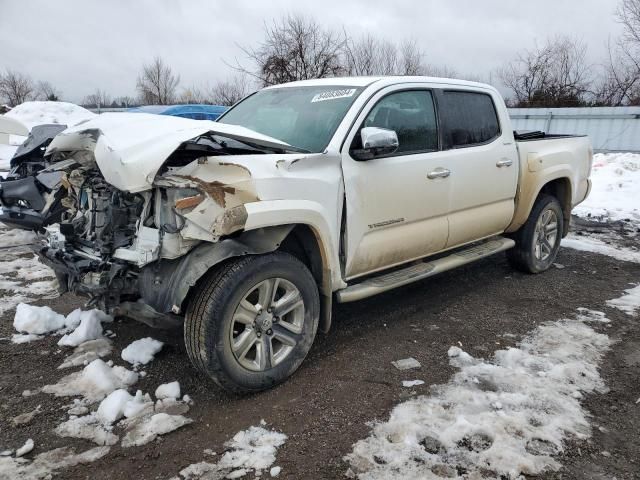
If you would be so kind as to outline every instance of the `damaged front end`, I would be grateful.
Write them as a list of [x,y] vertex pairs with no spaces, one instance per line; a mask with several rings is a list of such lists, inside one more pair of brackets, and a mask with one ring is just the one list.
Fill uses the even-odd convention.
[[[143,150],[140,143],[117,147],[117,135],[107,137],[101,129],[88,124],[86,129],[76,127],[56,137],[45,151],[46,166],[36,174],[15,180],[43,184],[42,175],[57,175],[47,194],[58,200],[61,210],[54,218],[44,218],[41,224],[46,239],[38,253],[42,261],[56,271],[62,290],[90,297],[89,303],[107,311],[132,317],[155,327],[171,327],[181,322],[182,304],[190,288],[209,266],[231,256],[257,252],[274,247],[268,241],[258,245],[243,242],[238,234],[243,230],[247,216],[244,204],[257,200],[253,180],[247,167],[221,161],[220,156],[235,153],[264,153],[251,144],[230,139],[223,141],[213,132],[198,132],[194,138],[192,129],[183,129],[173,142],[162,147],[167,154],[161,155],[153,145]],[[137,171],[127,154],[128,150],[139,154]],[[132,171],[129,188],[124,174],[128,169]],[[159,155],[152,163],[148,155]]]
[[66,126],[52,124],[33,127],[27,139],[16,151],[10,163],[10,170],[6,178],[0,180],[0,221],[13,228],[40,231],[44,226],[59,221],[64,208],[61,204],[61,200],[65,193],[59,189],[62,175],[56,167],[52,167],[44,155],[45,150],[54,137],[66,128]]

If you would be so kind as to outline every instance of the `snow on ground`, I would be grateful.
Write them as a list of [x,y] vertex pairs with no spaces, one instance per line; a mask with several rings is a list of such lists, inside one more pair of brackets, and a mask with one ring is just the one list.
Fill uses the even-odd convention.
[[640,263],[640,250],[635,250],[607,243],[599,238],[592,236],[570,234],[562,240],[560,244],[564,247],[610,256],[618,260],[631,262]]
[[635,316],[637,311],[640,310],[640,285],[638,285],[633,288],[626,290],[626,294],[621,297],[617,299],[611,300],[607,302],[607,305],[617,308],[632,316]]
[[112,342],[108,339],[104,337],[84,342],[77,346],[72,353],[68,355],[58,369],[64,369],[73,367],[86,365],[96,359],[109,355],[112,351]]
[[32,306],[21,302],[16,309],[13,325],[16,330],[22,333],[39,335],[60,330],[65,327],[66,317],[53,311],[49,306]]
[[386,479],[413,479],[457,477],[464,471],[471,478],[489,476],[515,478],[522,474],[535,475],[547,470],[557,470],[561,465],[552,457],[563,450],[565,437],[587,438],[591,434],[586,412],[579,403],[585,393],[607,391],[598,371],[598,363],[612,343],[607,336],[596,332],[586,323],[608,321],[602,312],[580,309],[575,320],[565,319],[540,325],[520,342],[519,347],[496,351],[491,360],[476,359],[458,347],[449,349],[450,363],[460,369],[450,382],[435,388],[432,395],[420,397],[395,406],[388,421],[375,424],[369,437],[356,443],[351,453],[345,457],[353,473],[363,480]]
[[14,118],[22,123],[30,129],[34,126],[45,124],[63,124],[69,126],[73,126],[90,119],[97,115],[77,105],[66,102],[38,101],[31,101],[20,104],[5,114],[6,117]]
[[626,153],[595,154],[591,173],[592,187],[589,197],[574,209],[574,213],[579,216],[596,220],[623,220],[628,219],[636,224],[640,224],[640,154]]
[[16,307],[19,303],[31,301],[39,297],[50,298],[57,295],[57,281],[52,270],[40,263],[29,247],[37,242],[37,237],[33,232],[16,229],[8,229],[0,224],[0,315]]
[[140,339],[133,342],[125,348],[123,350],[121,356],[122,359],[135,366],[140,365],[145,365],[152,361],[154,357],[163,347],[163,343],[157,340],[148,337],[146,338]]
[[154,440],[159,436],[173,431],[185,425],[192,423],[192,420],[181,415],[172,415],[165,413],[158,413],[149,417],[144,421],[136,423],[125,435],[122,441],[122,447],[130,447],[144,445]]
[[224,443],[228,450],[223,454],[217,463],[202,462],[191,465],[180,471],[178,479],[191,480],[212,480],[226,478],[243,478],[251,472],[257,477],[261,476],[263,471],[269,469],[271,476],[277,476],[280,472],[280,467],[271,468],[276,459],[277,449],[285,443],[287,436],[282,433],[266,429],[261,426],[252,426],[246,430],[238,432],[231,441]]
[[0,172],[8,172],[10,168],[10,161],[18,147],[13,145],[0,144]]
[[77,309],[67,316],[66,323],[71,324],[79,321],[74,331],[65,335],[59,340],[58,345],[63,346],[69,346],[76,347],[85,342],[101,338],[103,330],[102,326],[102,322],[112,322],[113,318],[100,310],[94,309],[88,311],[84,311]]
[[32,461],[22,458],[14,458],[6,456],[0,457],[0,479],[40,480],[49,479],[55,474],[61,470],[80,464],[91,463],[105,456],[110,451],[110,447],[96,447],[77,454],[73,448],[60,448],[44,452],[37,455]]
[[180,385],[178,381],[167,383],[161,385],[156,389],[155,394],[156,398],[161,399],[168,399],[166,398],[176,399],[180,397]]
[[44,386],[41,391],[59,396],[81,396],[91,402],[99,401],[115,390],[122,388],[126,388],[134,384],[138,381],[138,374],[120,366],[112,366],[100,359],[95,359],[80,371],[72,373],[64,377],[54,384]]

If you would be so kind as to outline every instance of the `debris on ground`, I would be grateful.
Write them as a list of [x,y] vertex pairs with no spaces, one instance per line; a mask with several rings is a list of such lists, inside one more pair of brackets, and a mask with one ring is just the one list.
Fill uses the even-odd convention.
[[425,382],[421,380],[412,380],[410,381],[402,381],[402,383],[403,387],[407,387],[408,388],[424,384]]
[[394,367],[401,371],[406,370],[413,369],[422,367],[419,361],[411,357],[408,358],[397,360],[391,362]]

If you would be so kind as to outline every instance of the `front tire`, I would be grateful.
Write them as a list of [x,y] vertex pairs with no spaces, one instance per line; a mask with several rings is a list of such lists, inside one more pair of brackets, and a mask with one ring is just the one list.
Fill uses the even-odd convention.
[[293,256],[281,251],[265,255],[244,257],[231,260],[209,273],[198,286],[186,313],[184,331],[186,348],[192,363],[225,389],[235,393],[248,393],[268,389],[286,380],[301,364],[311,347],[317,330],[320,309],[318,288],[312,275],[305,265]]
[[507,251],[507,257],[514,268],[529,273],[539,273],[548,270],[555,260],[559,249],[564,225],[563,215],[561,205],[555,197],[548,195],[541,195],[536,201],[526,222],[513,237],[517,246]]

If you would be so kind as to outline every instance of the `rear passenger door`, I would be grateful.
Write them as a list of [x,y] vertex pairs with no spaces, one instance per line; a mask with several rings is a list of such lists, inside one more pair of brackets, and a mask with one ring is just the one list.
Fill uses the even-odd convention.
[[[504,118],[507,114],[502,102],[491,91],[457,90],[438,90],[438,107],[443,133],[443,149],[446,154],[446,168],[450,170],[449,235],[446,248],[450,248],[503,232],[513,217],[518,172],[517,153],[511,131],[504,131],[500,123],[500,117]],[[505,110],[499,114],[498,106]]]

